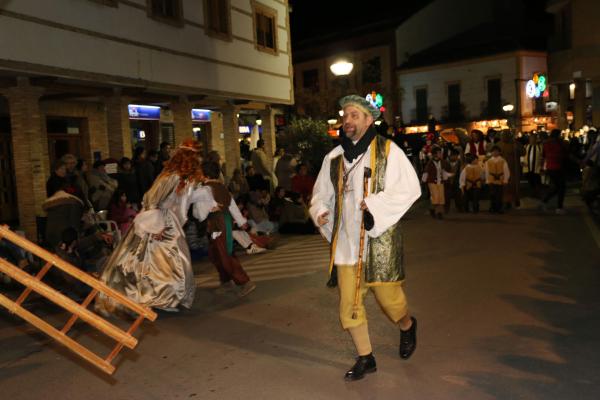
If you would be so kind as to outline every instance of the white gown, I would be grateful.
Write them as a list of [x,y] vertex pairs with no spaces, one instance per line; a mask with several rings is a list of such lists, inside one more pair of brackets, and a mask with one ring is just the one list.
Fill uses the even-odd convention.
[[[213,208],[216,204],[204,187],[188,183],[180,193],[175,192],[181,178],[176,175],[158,177],[150,189],[144,196],[143,203],[144,207],[107,262],[100,279],[109,286],[121,292],[134,301],[142,305],[164,309],[170,309],[180,306],[190,308],[194,299],[195,285],[190,254],[183,230],[190,205],[202,204],[206,208]],[[97,311],[115,312],[115,304],[107,297],[99,295],[96,304]],[[156,240],[155,235],[162,232],[162,240]]]

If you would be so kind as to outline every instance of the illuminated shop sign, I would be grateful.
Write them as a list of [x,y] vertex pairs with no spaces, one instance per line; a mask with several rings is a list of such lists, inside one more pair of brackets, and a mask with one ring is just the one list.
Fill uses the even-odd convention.
[[541,74],[535,73],[532,79],[527,82],[526,87],[526,93],[529,98],[540,98],[541,96],[548,97],[549,94],[547,88],[547,79],[545,75]]
[[161,111],[160,107],[156,106],[151,106],[130,104],[128,107],[129,119],[148,120],[159,120],[160,118]]
[[211,112],[210,110],[202,109],[192,109],[191,112],[192,119],[193,121],[204,122],[210,122],[211,116]]
[[[252,127],[248,125],[240,125],[238,128],[239,133],[241,134],[248,135],[252,133]],[[262,134],[262,128],[260,125],[258,128],[259,134]]]
[[368,94],[367,94],[365,98],[373,107],[378,109],[382,112],[386,111],[384,105],[383,107],[384,100],[383,96],[379,93],[377,93],[374,91]]

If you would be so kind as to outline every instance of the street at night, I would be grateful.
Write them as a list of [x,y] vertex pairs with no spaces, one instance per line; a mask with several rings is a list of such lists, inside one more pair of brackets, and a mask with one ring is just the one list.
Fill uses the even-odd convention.
[[[595,334],[600,328],[600,306],[599,233],[584,208],[569,196],[566,203],[575,208],[568,216],[542,215],[528,207],[505,216],[454,214],[442,222],[426,217],[421,203],[406,218],[407,296],[420,325],[418,349],[408,362],[398,358],[398,332],[378,310],[372,295],[367,302],[372,340],[379,365],[377,373],[357,383],[343,382],[342,374],[354,355],[350,337],[342,334],[337,315],[338,291],[325,288],[327,248],[318,235],[282,242],[277,250],[243,259],[251,276],[255,265],[262,265],[262,277],[254,294],[241,300],[230,294],[219,295],[206,285],[207,274],[196,275],[200,286],[193,310],[175,315],[161,313],[155,323],[144,326],[140,344],[135,351],[125,351],[114,376],[106,377],[16,319],[3,315],[0,336],[3,347],[0,378],[6,399],[34,399],[57,393],[60,399],[94,398],[99,399],[380,399],[397,398],[400,390],[407,399],[596,399],[599,389],[600,338]],[[283,274],[282,259],[288,260]]]
[[0,0],[0,400],[167,400],[190,399],[223,400],[600,400],[600,29],[600,0],[413,0],[365,2],[306,0]]

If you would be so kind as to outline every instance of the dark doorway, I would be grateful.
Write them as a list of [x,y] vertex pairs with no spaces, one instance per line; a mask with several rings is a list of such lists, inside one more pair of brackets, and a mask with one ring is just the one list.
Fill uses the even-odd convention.
[[158,120],[131,120],[130,125],[132,137],[132,149],[135,149],[142,146],[146,151],[157,150],[160,142],[159,133],[160,125]]
[[14,160],[12,144],[11,130],[9,117],[0,117],[0,222],[5,223],[15,223],[18,219],[18,211],[16,191],[16,182],[14,166]]
[[214,150],[210,148],[210,139],[212,134],[211,129],[211,123],[193,123],[193,132],[194,138],[202,144],[202,151],[203,157],[206,157],[209,151]]
[[49,158],[51,167],[59,159],[66,154],[72,154],[79,158],[83,158],[90,163],[90,160],[85,157],[84,150],[86,147],[84,142],[88,136],[87,133],[87,120],[83,118],[57,117],[52,117],[46,118],[46,128],[48,140]]

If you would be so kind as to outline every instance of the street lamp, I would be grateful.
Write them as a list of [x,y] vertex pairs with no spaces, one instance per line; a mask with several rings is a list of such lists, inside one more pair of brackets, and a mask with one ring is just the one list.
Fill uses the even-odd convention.
[[[507,115],[507,119],[508,127],[510,128],[514,127],[516,128],[516,118],[514,116],[513,112],[515,108],[516,107],[512,104],[508,103],[502,107],[502,109],[505,113]],[[513,120],[514,117],[515,121],[511,121]]]
[[505,104],[502,108],[504,112],[509,113],[513,111],[514,109],[514,105],[512,104]]
[[343,59],[341,59],[330,65],[330,69],[332,73],[336,76],[346,76],[350,74],[352,72],[353,68],[353,63]]
[[330,119],[328,119],[327,122],[329,125],[335,125],[337,123],[337,119],[333,118]]

